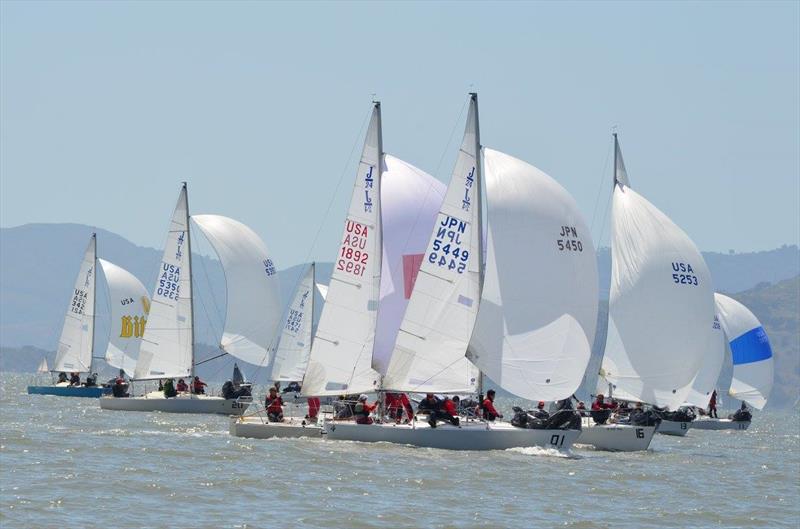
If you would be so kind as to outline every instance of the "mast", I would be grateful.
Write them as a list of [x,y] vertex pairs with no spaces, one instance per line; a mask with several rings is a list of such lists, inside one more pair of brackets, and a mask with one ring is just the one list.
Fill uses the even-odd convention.
[[[374,107],[376,111],[377,133],[377,179],[377,195],[376,234],[378,234],[378,250],[376,253],[378,257],[378,263],[376,269],[376,273],[380,275],[382,271],[383,241],[383,235],[381,197],[381,187],[383,160],[384,153],[383,148],[381,104],[380,101],[373,101]],[[379,375],[378,380],[377,389],[379,397],[379,406],[380,414],[383,414],[385,396],[382,390],[383,386],[383,375]],[[380,282],[379,280],[376,301],[379,306],[380,296]],[[375,313],[375,325],[377,325],[378,307]],[[375,347],[375,339],[373,339],[373,348],[372,355],[374,355]]]
[[[484,280],[484,251],[483,228],[482,171],[482,158],[480,136],[478,101],[478,94],[472,91],[469,95],[475,109],[475,124],[476,178],[476,186],[477,190],[475,197],[477,201],[478,213],[478,221],[477,225],[478,237],[478,257],[479,279],[479,299],[482,292]],[[478,394],[481,399],[483,396],[483,372],[479,371],[477,384]]]
[[[190,221],[188,195],[187,183],[183,181],[183,189],[186,201],[186,236],[187,252],[189,268],[189,276],[188,276],[190,288],[189,290],[190,302],[191,340],[191,345],[190,384],[193,384],[195,369],[195,354],[194,350],[195,334],[194,306],[193,283],[191,276],[192,270],[192,255],[191,250]],[[190,390],[190,395],[195,395]],[[194,388],[193,385],[189,387]]]
[[314,324],[314,310],[316,291],[316,265],[315,261],[312,261],[311,266],[312,275],[310,303],[311,305],[310,317],[311,321],[311,338],[309,344],[309,351],[313,344],[314,338],[313,326]]
[[89,373],[87,378],[92,376],[94,359],[95,334],[96,316],[97,309],[96,308],[96,293],[97,263],[97,253],[96,232],[92,234],[93,256],[92,287],[93,291],[92,318],[92,328],[91,339]]

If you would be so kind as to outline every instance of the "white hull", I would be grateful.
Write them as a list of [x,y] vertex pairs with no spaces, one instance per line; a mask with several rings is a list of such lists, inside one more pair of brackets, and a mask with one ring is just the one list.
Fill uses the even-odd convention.
[[683,422],[663,420],[663,418],[657,429],[657,433],[667,435],[678,436],[682,437],[686,435],[694,423],[683,421]]
[[280,438],[292,438],[313,437],[318,438],[322,436],[322,428],[315,423],[309,423],[306,419],[295,417],[286,417],[282,423],[270,423],[261,415],[250,415],[252,416],[231,418],[229,431],[232,436],[261,439]]
[[99,398],[101,409],[107,410],[152,412],[157,411],[171,413],[218,414],[233,415],[242,415],[248,406],[249,402],[239,402],[234,399],[226,399],[216,396],[181,394],[173,398],[165,398],[162,392],[152,392],[143,396],[119,398],[110,396]]
[[656,426],[640,426],[617,424],[608,424],[602,425],[588,424],[584,421],[583,428],[579,437],[575,442],[577,444],[592,445],[596,448],[603,450],[618,451],[643,451],[648,449],[656,430]]
[[730,419],[719,419],[703,418],[701,419],[695,419],[692,424],[692,429],[705,430],[747,430],[752,422],[750,421],[733,421]]
[[333,440],[346,440],[366,442],[386,442],[433,448],[460,450],[500,450],[517,447],[542,447],[568,450],[581,432],[577,430],[540,430],[516,428],[509,423],[499,422],[492,424],[477,422],[462,422],[461,428],[446,424],[441,424],[432,429],[425,421],[418,421],[413,424],[383,424],[361,425],[350,422],[324,421],[323,427],[326,438]]

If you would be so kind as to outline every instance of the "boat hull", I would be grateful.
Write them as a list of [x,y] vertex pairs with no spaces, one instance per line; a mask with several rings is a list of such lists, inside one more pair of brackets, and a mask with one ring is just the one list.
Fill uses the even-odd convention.
[[233,415],[242,415],[249,406],[249,402],[240,402],[235,399],[225,399],[221,397],[201,395],[181,395],[171,398],[165,398],[161,392],[138,397],[128,397],[120,398],[109,396],[100,398],[100,407],[105,410],[150,412],[157,411],[168,413],[216,414]]
[[433,429],[425,422],[419,421],[414,424],[382,424],[362,425],[349,422],[325,421],[323,425],[324,433],[327,439],[369,442],[386,442],[432,448],[459,450],[500,450],[519,447],[541,447],[568,450],[578,437],[580,430],[541,430],[516,428],[507,423],[486,424],[477,422],[463,423],[461,427],[455,427],[448,424],[442,424]]
[[612,451],[644,451],[648,449],[656,430],[656,426],[641,426],[618,424],[597,425],[584,423],[583,429],[575,444],[591,445],[598,449]]
[[111,387],[93,386],[89,387],[79,386],[51,386],[27,386],[27,394],[50,395],[68,397],[99,398],[104,395],[111,394]]
[[704,418],[702,419],[695,419],[692,424],[692,429],[705,430],[736,430],[743,431],[748,429],[752,421],[734,421],[730,419],[714,419]]
[[232,417],[229,430],[231,435],[238,437],[261,439],[280,438],[318,438],[322,436],[322,428],[315,423],[310,423],[304,418],[287,418],[281,423],[267,422],[262,416]]
[[687,421],[671,421],[662,419],[657,429],[657,433],[667,435],[683,437],[687,435],[688,431],[692,428],[693,422]]

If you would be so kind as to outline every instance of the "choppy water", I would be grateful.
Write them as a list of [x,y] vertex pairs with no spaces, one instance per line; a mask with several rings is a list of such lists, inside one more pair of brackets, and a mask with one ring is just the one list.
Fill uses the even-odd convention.
[[685,439],[657,435],[647,453],[611,453],[575,449],[570,457],[539,449],[466,453],[390,445],[311,440],[252,440],[230,437],[227,417],[102,411],[96,400],[25,395],[25,387],[34,377],[3,373],[0,380],[0,527],[225,527],[229,528],[342,527],[571,527],[575,528],[710,527],[797,527],[800,523],[800,419],[796,413],[762,413],[746,433],[691,431]]

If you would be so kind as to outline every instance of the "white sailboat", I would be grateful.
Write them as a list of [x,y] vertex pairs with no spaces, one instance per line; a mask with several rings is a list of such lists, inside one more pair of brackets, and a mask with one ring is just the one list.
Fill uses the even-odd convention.
[[[225,324],[220,345],[221,350],[238,358],[257,365],[267,365],[280,314],[279,287],[277,281],[277,271],[262,240],[250,228],[230,218],[214,215],[197,215],[191,217],[208,239],[220,258],[226,277],[227,306]],[[154,289],[152,305],[134,375],[134,380],[144,380],[185,378],[191,384],[195,369],[191,242],[187,188],[184,182],[172,217],[161,265]],[[141,396],[121,398],[109,397],[101,399],[102,409],[136,411],[158,411],[182,413],[216,413],[237,415],[243,413],[249,403],[213,395],[182,393],[168,399],[161,390]]]
[[[136,277],[120,267],[97,257],[96,233],[92,235],[83,258],[66,314],[57,352],[53,371],[85,373],[92,377],[95,371],[95,354],[96,287],[98,263],[103,272],[108,290],[111,324],[107,350],[102,358],[110,365],[119,369],[132,370],[137,356],[145,324],[149,301],[144,287]],[[50,386],[28,386],[28,394],[47,394],[63,396],[98,397],[111,391],[108,386],[88,385],[73,386],[66,382],[60,382]],[[48,371],[45,359],[38,369]]]
[[[772,388],[774,373],[773,356],[768,337],[760,322],[750,310],[741,303],[727,296],[717,293],[715,297],[717,312],[731,355],[733,366],[733,374],[728,394],[732,397],[743,401],[760,411],[764,408]],[[751,420],[734,420],[730,418],[716,419],[705,417],[695,420],[693,428],[702,429],[721,430],[725,429],[746,430],[750,424]]]
[[43,357],[37,368],[37,374],[42,374],[49,373],[50,371],[49,366],[48,368],[47,359]]
[[[384,390],[405,392],[472,393],[479,389],[478,366],[505,389],[526,398],[563,399],[575,392],[588,362],[597,317],[597,273],[592,242],[574,201],[560,185],[536,168],[505,154],[480,147],[477,95],[471,93],[466,128],[456,165],[427,247],[382,385]],[[423,422],[362,425],[349,422],[327,421],[324,426],[328,438],[364,441],[383,441],[437,448],[477,450],[532,446],[570,448],[580,431],[567,429],[541,430],[517,428],[506,422],[461,421],[459,427],[447,424],[434,428]],[[488,242],[484,281],[481,191],[485,168],[488,205]],[[570,279],[559,285],[551,279],[567,271]]]
[[[631,188],[615,134],[615,177],[612,204],[612,271],[609,308],[608,334],[597,390],[623,400],[645,403],[674,410],[684,403],[701,366],[703,355],[713,343],[713,290],[708,269],[700,253],[689,237],[663,213]],[[596,425],[590,421],[585,426],[578,442],[616,450],[646,450],[654,432],[653,426]]]

